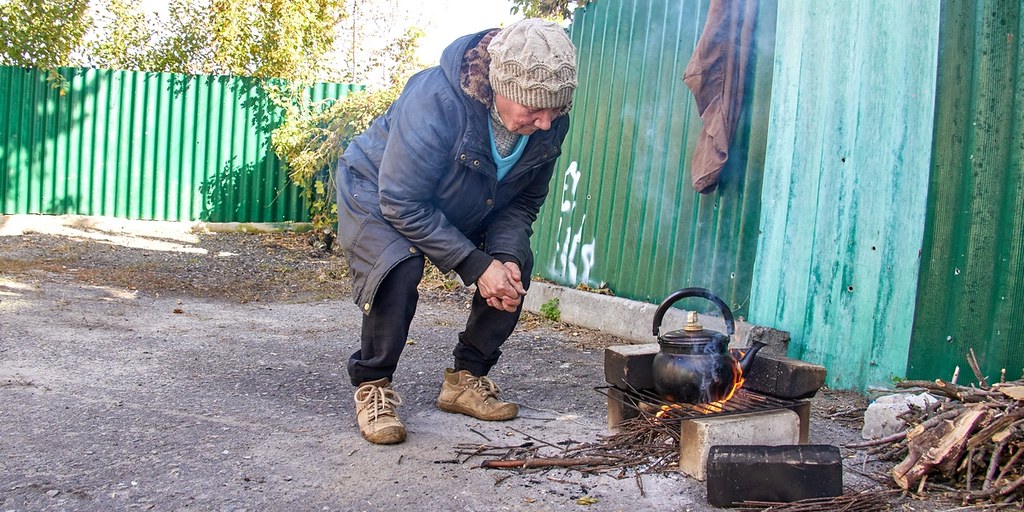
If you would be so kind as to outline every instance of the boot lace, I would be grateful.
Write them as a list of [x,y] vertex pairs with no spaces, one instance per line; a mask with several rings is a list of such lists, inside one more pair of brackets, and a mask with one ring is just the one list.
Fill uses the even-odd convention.
[[361,406],[365,406],[369,404],[372,420],[376,421],[379,417],[386,416],[396,416],[395,407],[401,405],[402,401],[398,393],[389,387],[382,387],[370,385],[364,385],[356,390],[354,397],[356,402]]
[[498,399],[497,395],[500,391],[500,387],[492,380],[485,376],[478,377],[474,376],[470,376],[467,383],[468,388],[480,394],[484,397],[485,401],[490,398]]

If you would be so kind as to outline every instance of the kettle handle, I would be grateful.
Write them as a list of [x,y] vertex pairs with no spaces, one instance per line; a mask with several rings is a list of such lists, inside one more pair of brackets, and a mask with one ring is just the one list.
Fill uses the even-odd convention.
[[727,335],[731,338],[735,331],[735,325],[732,313],[726,304],[709,290],[705,288],[695,287],[691,287],[678,290],[673,293],[663,301],[656,311],[653,322],[653,335],[658,336],[661,323],[665,314],[672,305],[679,300],[688,297],[702,297],[714,303],[720,310],[726,325]]

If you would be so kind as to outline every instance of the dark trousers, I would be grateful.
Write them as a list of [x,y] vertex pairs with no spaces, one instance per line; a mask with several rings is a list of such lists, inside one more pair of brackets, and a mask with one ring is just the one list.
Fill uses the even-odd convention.
[[[351,356],[348,363],[348,372],[353,385],[384,378],[392,379],[408,337],[410,325],[414,316],[419,296],[417,287],[423,276],[424,262],[423,257],[412,257],[400,263],[388,273],[376,293],[373,308],[363,317],[360,349]],[[514,313],[490,308],[477,290],[474,294],[465,330],[461,333],[453,351],[455,370],[467,370],[477,376],[486,376],[501,356],[500,347],[513,332],[521,314],[522,303]],[[524,288],[529,288],[533,262],[531,256],[521,269]]]

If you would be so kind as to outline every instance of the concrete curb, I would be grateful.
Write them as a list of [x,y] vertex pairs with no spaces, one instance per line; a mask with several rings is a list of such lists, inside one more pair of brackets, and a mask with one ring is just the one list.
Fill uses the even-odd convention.
[[[541,306],[553,299],[557,299],[562,322],[600,331],[616,336],[635,344],[656,342],[657,338],[653,333],[653,317],[659,305],[577,290],[570,288],[534,281],[524,301],[524,309],[539,315]],[[769,345],[762,350],[766,353],[785,356],[790,333],[741,321],[735,321],[736,331],[731,346],[735,348],[749,347],[751,337],[755,337]],[[687,311],[673,308],[666,313],[661,326],[663,332],[682,328],[685,324]],[[726,331],[724,320],[718,316],[698,314],[698,321],[707,329],[722,332]]]

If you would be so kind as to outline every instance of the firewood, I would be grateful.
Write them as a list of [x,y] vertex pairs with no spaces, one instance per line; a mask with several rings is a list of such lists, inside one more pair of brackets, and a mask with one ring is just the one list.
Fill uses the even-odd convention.
[[999,468],[999,461],[1001,453],[1005,448],[1008,441],[1006,440],[999,443],[993,452],[990,460],[989,467],[982,486],[982,490],[986,490],[990,488],[996,475],[996,472]]
[[901,488],[908,489],[922,478],[932,468],[951,460],[955,464],[966,445],[968,436],[978,421],[987,413],[980,409],[968,409],[953,421],[944,421],[932,429],[923,429],[920,425],[907,435],[909,455],[892,470],[893,478]]
[[952,399],[967,403],[981,402],[991,397],[1000,395],[1001,394],[981,389],[957,385],[940,379],[933,381],[910,380],[898,382],[897,387],[902,388],[921,388],[941,394]]
[[618,463],[616,459],[601,457],[587,457],[585,458],[542,458],[486,460],[481,463],[481,467],[486,468],[530,468],[553,467],[599,466],[608,466]]
[[991,437],[996,433],[1005,429],[1010,425],[1018,421],[1019,419],[1024,418],[1024,408],[1019,408],[1013,412],[997,417],[991,422],[975,434],[971,438],[968,442],[968,449],[972,449],[992,441]]
[[998,496],[1004,496],[1010,494],[1015,491],[1024,486],[1024,476],[1021,476],[1014,481],[1003,486],[990,488],[990,489],[967,495],[967,501],[974,501],[982,499],[986,499]]

